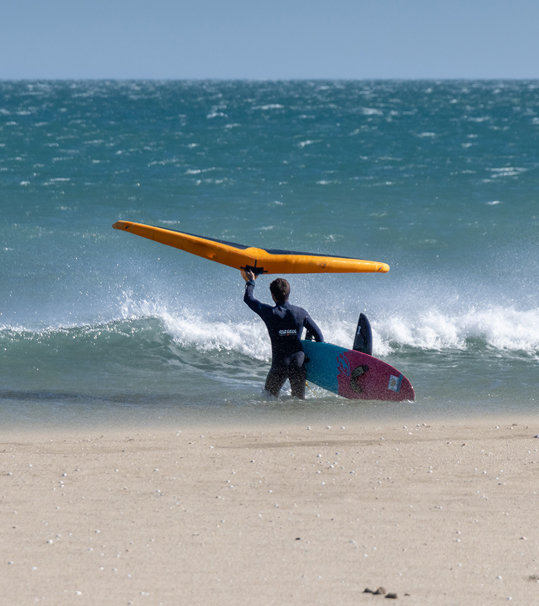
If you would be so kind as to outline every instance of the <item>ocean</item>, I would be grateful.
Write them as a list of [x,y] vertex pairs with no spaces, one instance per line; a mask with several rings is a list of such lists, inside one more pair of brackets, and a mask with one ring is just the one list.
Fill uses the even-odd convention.
[[[418,422],[422,419],[536,413],[539,382],[539,81],[1,81],[0,88],[0,416],[3,429],[172,426],[177,429],[186,424],[329,423],[384,419]],[[243,304],[244,283],[238,271],[111,228],[116,220],[129,220],[249,245],[384,261],[392,267],[388,274],[290,275],[291,302],[308,309],[329,342],[351,348],[360,311],[372,321],[375,355],[401,370],[415,386],[416,402],[391,403],[348,401],[311,386],[305,401],[264,396],[262,389],[271,354],[265,325]],[[270,303],[269,276],[257,280],[256,296]]]

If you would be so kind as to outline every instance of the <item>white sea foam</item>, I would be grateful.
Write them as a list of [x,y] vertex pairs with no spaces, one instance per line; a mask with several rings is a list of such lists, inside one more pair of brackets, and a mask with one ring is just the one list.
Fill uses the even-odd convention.
[[201,351],[233,351],[249,357],[261,360],[269,360],[271,354],[269,341],[263,323],[256,319],[244,322],[216,321],[201,321],[198,316],[188,312],[184,312],[178,315],[166,315],[163,319],[167,331],[175,341],[185,347],[193,347]]
[[361,110],[362,114],[368,116],[372,116],[374,115],[379,116],[383,115],[383,111],[374,108],[362,107]]
[[518,167],[505,167],[501,168],[492,168],[488,170],[493,173],[492,178],[499,178],[515,176],[527,171],[527,169]]
[[401,316],[397,315],[373,321],[373,332],[379,343],[381,350],[386,354],[395,344],[430,350],[455,349],[466,350],[472,341],[478,341],[490,348],[502,351],[521,351],[531,354],[539,353],[539,310],[519,311],[511,308],[495,307],[484,309],[472,307],[460,314],[448,314],[435,310],[422,314]]
[[[539,352],[539,309],[523,310],[500,306],[487,308],[471,307],[461,312],[449,313],[436,309],[425,312],[414,308],[403,312],[393,311],[387,315],[371,316],[374,345],[374,355],[382,357],[401,347],[409,347],[419,350],[467,350],[478,346],[500,352],[521,352],[536,356]],[[122,307],[123,318],[155,317],[162,321],[168,334],[179,344],[186,347],[194,347],[201,351],[232,351],[261,360],[269,360],[271,354],[269,341],[264,324],[256,316],[249,320],[224,318],[218,314],[207,314],[198,309],[185,308],[172,311],[158,303],[143,301],[134,302],[127,297]],[[315,318],[327,341],[348,348],[352,347],[356,325],[355,321],[327,318],[318,311]]]
[[284,109],[284,106],[280,104],[266,104],[268,105],[257,106],[253,106],[252,110],[261,110],[280,109]]
[[270,346],[263,323],[256,318],[245,322],[231,321],[218,318],[209,318],[199,310],[186,308],[171,312],[161,303],[144,300],[136,301],[129,294],[125,294],[125,299],[121,307],[121,312],[124,319],[150,318],[159,318],[163,323],[166,331],[176,343],[184,347],[193,347],[200,351],[234,351],[250,357],[266,361],[271,356]]
[[185,172],[186,175],[195,175],[208,172],[215,171],[217,167],[209,167],[211,168],[203,169],[187,169]]
[[207,119],[213,119],[217,117],[228,117],[227,114],[224,113],[219,111],[213,111],[209,113],[206,115]]

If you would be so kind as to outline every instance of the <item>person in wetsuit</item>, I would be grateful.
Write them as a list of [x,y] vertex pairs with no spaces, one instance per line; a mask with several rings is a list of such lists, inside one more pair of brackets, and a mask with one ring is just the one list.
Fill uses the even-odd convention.
[[319,328],[304,309],[290,304],[288,300],[290,291],[290,286],[287,280],[279,277],[270,284],[270,289],[275,306],[268,305],[260,302],[253,296],[256,277],[252,271],[242,271],[242,276],[246,282],[244,301],[253,311],[259,315],[266,325],[270,337],[272,349],[272,364],[265,383],[265,388],[273,397],[278,395],[287,378],[290,380],[292,396],[305,399],[306,370],[304,366],[305,356],[301,343],[302,332],[304,327],[314,336],[316,341],[323,342],[323,335]]

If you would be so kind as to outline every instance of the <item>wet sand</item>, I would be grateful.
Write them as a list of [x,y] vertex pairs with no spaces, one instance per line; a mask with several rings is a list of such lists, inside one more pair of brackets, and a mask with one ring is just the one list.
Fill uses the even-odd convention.
[[391,603],[386,597],[363,592],[382,587],[400,603],[414,605],[536,603],[539,595],[539,437],[538,418],[412,424],[392,423],[338,426],[218,428],[89,432],[68,435],[39,432],[3,436],[0,441],[0,589],[3,605],[151,605],[204,604],[264,606],[290,604],[363,605]]

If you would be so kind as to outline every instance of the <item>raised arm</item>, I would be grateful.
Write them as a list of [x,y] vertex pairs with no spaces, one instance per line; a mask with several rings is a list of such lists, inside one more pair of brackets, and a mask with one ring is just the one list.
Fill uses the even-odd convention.
[[241,270],[241,274],[246,282],[244,297],[244,302],[256,313],[262,317],[267,310],[271,310],[271,306],[262,303],[255,298],[253,294],[255,286],[255,281],[256,277],[252,271],[248,270]]

